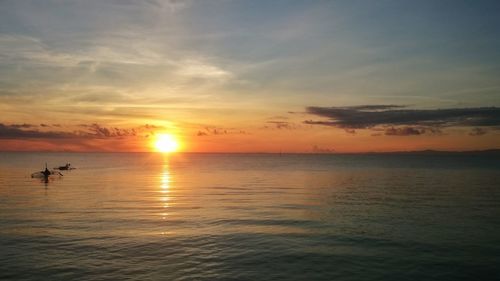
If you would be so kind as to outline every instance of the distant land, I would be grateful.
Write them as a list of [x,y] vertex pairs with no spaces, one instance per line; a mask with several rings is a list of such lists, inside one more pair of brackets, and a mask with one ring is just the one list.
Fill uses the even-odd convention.
[[452,151],[430,150],[407,151],[382,152],[373,152],[351,153],[331,153],[334,154],[403,154],[426,155],[433,155],[440,154],[438,155],[456,154],[479,155],[500,155],[500,149],[489,149],[485,150],[481,150],[463,151]]

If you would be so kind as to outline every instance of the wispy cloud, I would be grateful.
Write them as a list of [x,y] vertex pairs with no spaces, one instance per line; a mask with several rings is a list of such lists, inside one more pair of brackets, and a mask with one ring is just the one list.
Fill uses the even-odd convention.
[[177,70],[177,74],[188,77],[197,78],[218,79],[223,80],[228,79],[233,76],[231,73],[221,68],[209,63],[198,60],[187,60],[179,63],[179,69]]
[[292,129],[296,126],[290,122],[284,121],[267,121],[266,124],[270,124],[273,125],[273,128],[280,129]]
[[204,129],[200,130],[199,129],[195,136],[202,137],[209,136],[230,135],[243,134],[247,134],[247,132],[243,130],[241,130],[234,128],[227,128],[212,126],[206,126]]

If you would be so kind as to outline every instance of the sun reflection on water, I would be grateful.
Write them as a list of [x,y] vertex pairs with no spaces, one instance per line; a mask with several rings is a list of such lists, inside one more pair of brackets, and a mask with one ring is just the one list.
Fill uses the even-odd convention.
[[165,220],[167,215],[168,215],[167,209],[169,206],[169,202],[170,200],[169,195],[171,182],[171,178],[168,165],[164,164],[160,177],[160,199],[163,205],[163,212],[161,213],[162,219],[163,220]]

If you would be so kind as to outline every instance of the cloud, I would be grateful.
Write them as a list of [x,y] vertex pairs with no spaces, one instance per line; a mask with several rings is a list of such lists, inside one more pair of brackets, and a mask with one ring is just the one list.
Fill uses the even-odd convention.
[[477,128],[473,128],[469,134],[471,136],[479,136],[483,135],[487,133],[487,129],[486,131],[485,129],[476,127]]
[[95,103],[101,104],[108,103],[120,103],[118,102],[124,103],[133,101],[130,97],[121,93],[115,92],[96,92],[92,93],[87,93],[79,95],[75,95],[68,97],[71,102]]
[[385,130],[385,135],[392,136],[401,136],[420,135],[426,132],[424,131],[426,130],[419,129],[412,127],[408,127],[396,128],[392,127]]
[[238,130],[234,128],[223,128],[211,126],[208,126],[203,129],[205,130],[199,130],[196,135],[199,137],[209,136],[226,135],[244,134],[248,133],[242,130]]
[[278,129],[293,129],[293,125],[289,122],[283,121],[267,121],[266,123],[272,124]]
[[356,106],[344,107],[342,108],[348,109],[365,110],[372,111],[381,110],[385,110],[399,108],[403,108],[406,106],[400,105],[359,105],[361,106]]
[[230,78],[233,75],[229,72],[209,63],[197,60],[187,60],[178,64],[179,68],[177,74],[184,76],[196,78],[214,79],[218,79],[222,80]]
[[290,118],[285,116],[279,115],[275,115],[277,116],[273,116],[266,119],[271,120],[287,120]]
[[[500,126],[500,108],[494,107],[464,108],[436,109],[398,109],[406,106],[388,105],[362,105],[364,106],[340,107],[307,107],[306,109],[309,114],[328,118],[328,120],[307,120],[303,122],[307,124],[331,126],[342,128],[355,129],[362,129],[371,128],[379,126],[417,126],[434,127],[469,126]],[[405,129],[408,134],[411,130]],[[415,130],[412,134],[416,134]]]
[[27,128],[25,127],[20,127],[16,124],[10,125],[6,125],[0,122],[0,139],[34,139],[38,138],[51,139],[59,139],[76,137],[77,135],[73,133],[64,132],[60,131],[40,131],[36,129],[32,129],[26,130],[20,128]]
[[[128,137],[140,137],[145,136],[150,133],[154,133],[155,130],[161,128],[157,126],[147,124],[142,126],[127,129],[114,127],[104,127],[96,123],[90,124],[80,124],[77,126],[84,129],[69,131],[44,131],[36,129],[37,125],[25,124],[15,124],[7,125],[0,122],[0,139],[113,139],[118,139]],[[48,125],[41,123],[40,127],[44,128],[48,127]]]
[[117,137],[135,135],[135,131],[133,129],[130,131],[125,129],[100,127],[100,125],[96,124],[92,124],[89,128],[89,129],[93,134],[95,137],[100,138]]
[[321,147],[317,145],[313,145],[312,150],[315,153],[332,153],[336,151],[334,149],[326,148]]
[[32,124],[22,123],[24,124],[11,124],[10,126],[13,128],[32,128],[37,126]]

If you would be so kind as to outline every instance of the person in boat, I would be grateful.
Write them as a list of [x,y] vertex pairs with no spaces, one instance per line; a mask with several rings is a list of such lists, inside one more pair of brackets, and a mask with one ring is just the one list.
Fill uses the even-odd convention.
[[62,177],[63,175],[62,173],[54,171],[55,170],[49,170],[46,163],[46,165],[45,169],[39,172],[34,173],[30,176],[33,178],[42,178],[44,182],[48,183],[49,179],[52,175],[58,175]]
[[63,170],[69,170],[71,169],[70,166],[72,164],[68,163],[64,166],[60,166],[56,169]]
[[48,178],[51,174],[50,169],[49,171],[46,164],[46,167],[44,171],[42,171],[42,173],[45,179],[49,179]]

